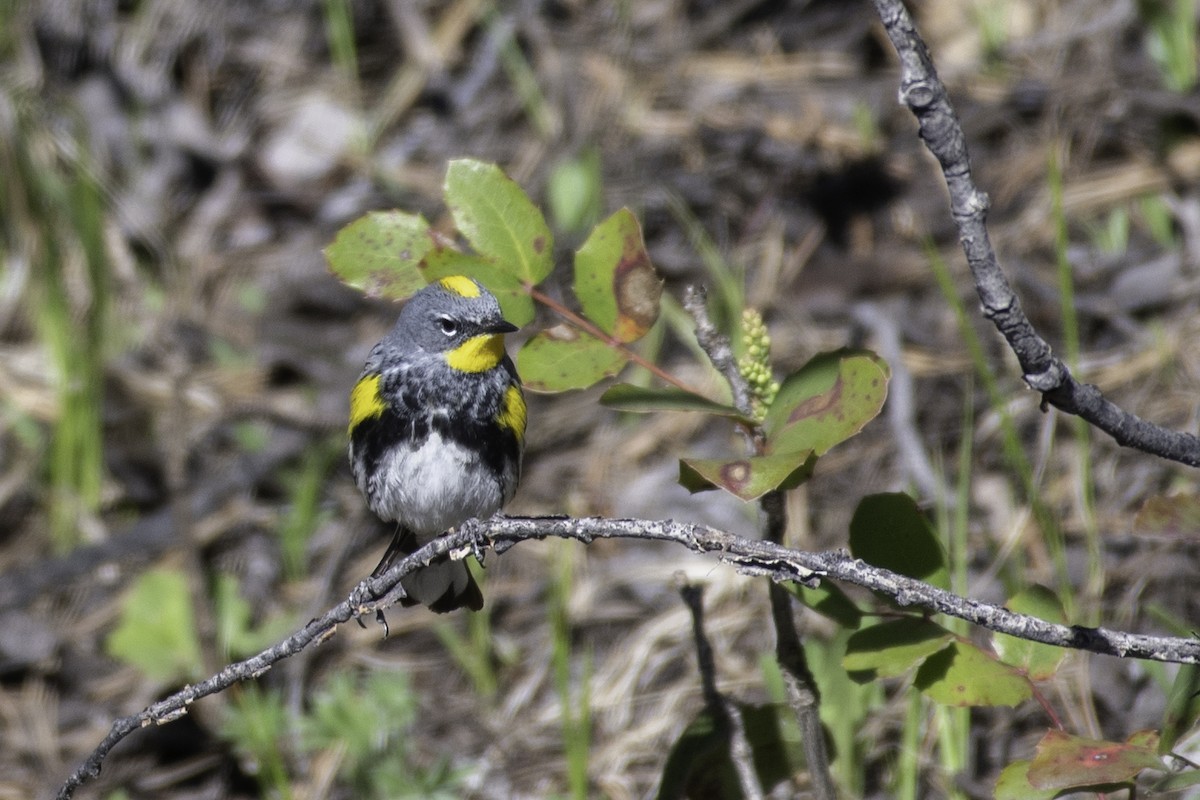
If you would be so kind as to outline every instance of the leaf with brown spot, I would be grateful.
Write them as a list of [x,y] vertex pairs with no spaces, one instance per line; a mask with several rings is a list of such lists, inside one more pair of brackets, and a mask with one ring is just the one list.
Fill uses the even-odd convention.
[[816,356],[784,381],[764,420],[770,452],[811,450],[821,456],[832,447],[856,434],[879,413],[886,398],[889,375],[886,365],[878,356],[867,351],[841,350]]
[[720,488],[746,501],[752,501],[773,490],[794,488],[810,476],[816,459],[809,453],[789,453],[779,455],[759,456],[740,459],[681,459],[679,483],[692,493]]
[[1039,789],[1065,789],[1130,782],[1144,769],[1164,770],[1163,760],[1156,754],[1157,736],[1146,732],[1136,733],[1126,742],[1114,742],[1077,737],[1058,730],[1049,730],[1039,743],[1027,775],[1030,784]]
[[626,355],[605,342],[565,324],[561,324],[534,335],[519,351],[517,360],[518,370],[526,387],[534,391],[554,392],[586,388],[619,372],[626,362]]
[[644,336],[657,319],[663,283],[651,263],[643,241],[640,225],[630,210],[622,208],[595,227],[576,254],[574,266],[575,278],[574,289],[585,315],[604,331],[623,343],[632,342]]
[[424,286],[426,282],[419,268],[420,263],[433,246],[428,224],[422,216],[396,211],[375,211],[367,214],[342,228],[324,252],[329,269],[342,281],[372,297],[396,300],[406,299]]

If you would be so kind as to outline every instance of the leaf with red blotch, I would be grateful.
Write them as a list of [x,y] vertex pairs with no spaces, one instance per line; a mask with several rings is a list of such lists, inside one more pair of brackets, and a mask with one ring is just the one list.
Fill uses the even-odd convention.
[[1164,764],[1156,752],[1157,734],[1147,731],[1135,733],[1125,742],[1114,742],[1077,737],[1058,730],[1049,730],[1039,743],[1028,772],[1029,784],[1038,789],[1062,789],[1129,782],[1145,769],[1164,770]]

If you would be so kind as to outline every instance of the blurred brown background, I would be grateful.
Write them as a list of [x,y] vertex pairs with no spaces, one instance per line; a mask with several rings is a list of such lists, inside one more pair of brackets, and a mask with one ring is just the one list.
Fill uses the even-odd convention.
[[[848,516],[863,493],[907,488],[932,510],[959,490],[960,441],[972,437],[969,530],[977,597],[1002,599],[991,568],[1019,552],[1031,580],[1054,581],[1023,484],[1003,455],[1001,427],[929,261],[945,258],[969,315],[974,304],[937,171],[897,98],[894,56],[870,5],[837,1],[449,2],[18,1],[0,7],[0,253],[0,799],[45,796],[102,737],[111,723],[228,661],[228,614],[267,643],[336,602],[375,562],[384,544],[343,464],[347,393],[371,344],[391,325],[396,308],[360,297],[327,274],[321,252],[340,227],[370,209],[401,207],[446,225],[440,185],[449,158],[495,160],[544,205],[556,190],[583,215],[631,206],[670,294],[731,275],[768,319],[781,375],[816,352],[849,344],[873,346],[913,380],[907,423],[881,418],[825,458],[791,506],[797,547],[843,547]],[[282,709],[281,780],[227,720],[246,693],[203,701],[186,720],[130,737],[80,797],[250,797],[392,796],[545,797],[569,791],[561,707],[550,654],[565,645],[573,691],[590,690],[589,795],[644,798],[654,791],[667,749],[702,705],[687,614],[672,585],[678,569],[704,584],[722,689],[749,701],[767,697],[758,657],[771,649],[763,586],[680,551],[608,542],[587,547],[554,542],[524,545],[487,564],[487,622],[396,610],[390,639],[356,627],[260,681]],[[928,2],[912,5],[967,132],[978,184],[992,196],[992,240],[1033,321],[1058,348],[1062,342],[1050,162],[1059,164],[1082,351],[1081,375],[1142,416],[1183,430],[1195,428],[1200,247],[1200,96],[1195,87],[1195,6],[1093,0]],[[971,317],[1023,443],[1038,495],[1066,532],[1074,578],[1084,583],[1080,540],[1091,525],[1105,542],[1106,577],[1087,610],[1109,625],[1153,631],[1149,607],[1192,620],[1193,542],[1131,537],[1133,514],[1148,495],[1190,485],[1191,473],[1093,438],[1090,450],[1023,388],[997,337]],[[753,511],[715,493],[691,497],[674,483],[679,455],[720,453],[739,442],[699,417],[620,418],[598,407],[591,392],[532,399],[525,479],[510,512],[681,518],[753,535]],[[194,606],[197,659],[151,678],[111,650],[131,589],[147,568],[181,577]],[[388,672],[403,693],[392,729],[359,772],[400,764],[405,775],[383,788],[353,770],[354,751],[302,726],[331,675]],[[1094,662],[1062,702],[1108,736],[1156,725],[1162,697],[1141,666]],[[984,716],[965,784],[983,788],[1046,721],[1022,710]],[[889,747],[906,706],[881,698],[862,733],[863,792],[887,797]],[[653,356],[690,381],[710,377],[669,328]],[[563,267],[587,229],[553,217]],[[455,643],[474,653],[494,683],[471,673]],[[230,589],[245,602],[243,618],[216,599]],[[929,776],[926,797],[942,796],[950,778]],[[804,617],[809,636],[829,635],[828,623]],[[569,269],[554,284],[569,296]]]

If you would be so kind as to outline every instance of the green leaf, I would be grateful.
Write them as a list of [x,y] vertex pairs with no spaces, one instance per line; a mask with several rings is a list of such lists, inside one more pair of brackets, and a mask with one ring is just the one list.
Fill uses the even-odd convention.
[[[1151,788],[1150,796],[1165,795],[1172,792],[1178,792],[1196,785],[1200,783],[1200,770],[1191,770],[1186,772],[1171,773],[1155,783]],[[1181,795],[1179,797],[1190,797],[1194,795]]]
[[876,355],[858,351],[841,350],[816,356],[799,370],[785,379],[767,414],[764,424],[770,449],[776,453],[812,449],[818,456],[857,433],[880,412],[886,397],[889,374],[885,364]]
[[915,665],[945,647],[953,638],[952,634],[940,625],[923,618],[907,617],[882,623],[855,632],[848,640],[843,666],[850,673],[869,673],[863,677],[870,680],[880,677],[896,677],[905,673]]
[[525,343],[518,355],[518,370],[526,387],[534,391],[554,392],[586,388],[619,372],[626,362],[626,355],[609,344],[565,324],[561,324],[540,332]]
[[496,296],[506,320],[521,328],[533,321],[536,315],[534,303],[524,283],[510,271],[479,255],[464,253],[450,246],[435,246],[425,257],[420,267],[426,281],[432,282],[441,278],[456,275],[464,275],[475,279]]
[[1039,743],[1028,772],[1029,783],[1035,788],[1060,790],[1130,782],[1144,769],[1164,770],[1163,762],[1156,752],[1157,737],[1135,734],[1125,743],[1088,739],[1074,736],[1058,730],[1049,730]]
[[575,277],[574,289],[585,315],[601,329],[624,344],[643,337],[657,319],[663,284],[651,263],[643,241],[640,225],[631,211],[623,207],[596,227],[576,254],[574,267]]
[[1200,666],[1193,664],[1181,664],[1168,695],[1159,750],[1160,755],[1170,751],[1184,734],[1191,730],[1200,716]]
[[861,623],[863,612],[837,585],[828,580],[824,580],[816,587],[809,587],[791,581],[784,584],[788,591],[810,609],[836,622],[844,628],[857,629]]
[[996,782],[993,796],[994,800],[1053,800],[1059,793],[1058,789],[1042,790],[1036,789],[1029,783],[1028,772],[1031,762],[1026,759],[1009,763],[1002,771]]
[[200,650],[196,635],[191,598],[185,576],[178,570],[154,569],[140,575],[123,600],[120,621],[107,640],[107,651],[113,657],[137,667],[151,679],[164,682],[184,680],[197,676],[200,669]]
[[600,397],[600,403],[624,412],[645,413],[668,411],[704,413],[732,418],[739,422],[752,425],[754,421],[745,417],[734,407],[714,401],[697,394],[673,387],[657,388],[646,388],[623,383],[611,386]]
[[787,490],[799,485],[811,475],[815,460],[811,453],[786,453],[774,455],[760,456],[739,459],[681,459],[679,482],[692,493],[717,488],[722,489],[745,501],[752,501],[773,490]]
[[[1031,680],[1046,680],[1054,675],[1066,652],[1061,648],[1017,638],[1004,634],[995,634],[992,644],[1000,658],[1007,663],[1021,668]],[[1006,605],[1010,610],[1060,624],[1067,624],[1066,613],[1054,592],[1045,587],[1034,584],[1024,589],[1010,599]]]
[[377,211],[369,213],[341,229],[324,252],[330,270],[344,282],[370,296],[395,300],[405,299],[423,287],[426,281],[418,268],[421,261],[433,246],[428,224],[421,216],[397,211]]
[[493,261],[499,268],[532,287],[545,279],[553,269],[553,238],[541,212],[518,185],[493,164],[467,159],[450,161],[445,182],[445,198],[458,229],[478,254]]
[[851,520],[849,542],[851,553],[870,564],[943,588],[948,588],[948,574],[945,554],[930,524],[911,497],[901,493],[882,493],[865,497],[859,503]]
[[913,685],[937,703],[953,706],[1015,706],[1032,696],[1032,686],[1029,680],[1012,668],[971,644],[960,640],[953,642],[944,649],[928,657],[917,671]]

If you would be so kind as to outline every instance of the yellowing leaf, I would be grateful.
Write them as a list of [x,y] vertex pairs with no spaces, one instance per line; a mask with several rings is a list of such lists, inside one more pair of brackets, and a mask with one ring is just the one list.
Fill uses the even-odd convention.
[[635,341],[644,335],[657,319],[663,283],[651,263],[643,241],[640,225],[630,210],[623,208],[596,226],[576,255],[574,290],[587,317],[605,332],[624,343]]
[[1035,789],[1028,780],[1028,772],[1031,762],[1026,759],[1009,763],[1002,771],[997,780],[993,795],[994,800],[1052,800],[1058,793],[1058,789]]

